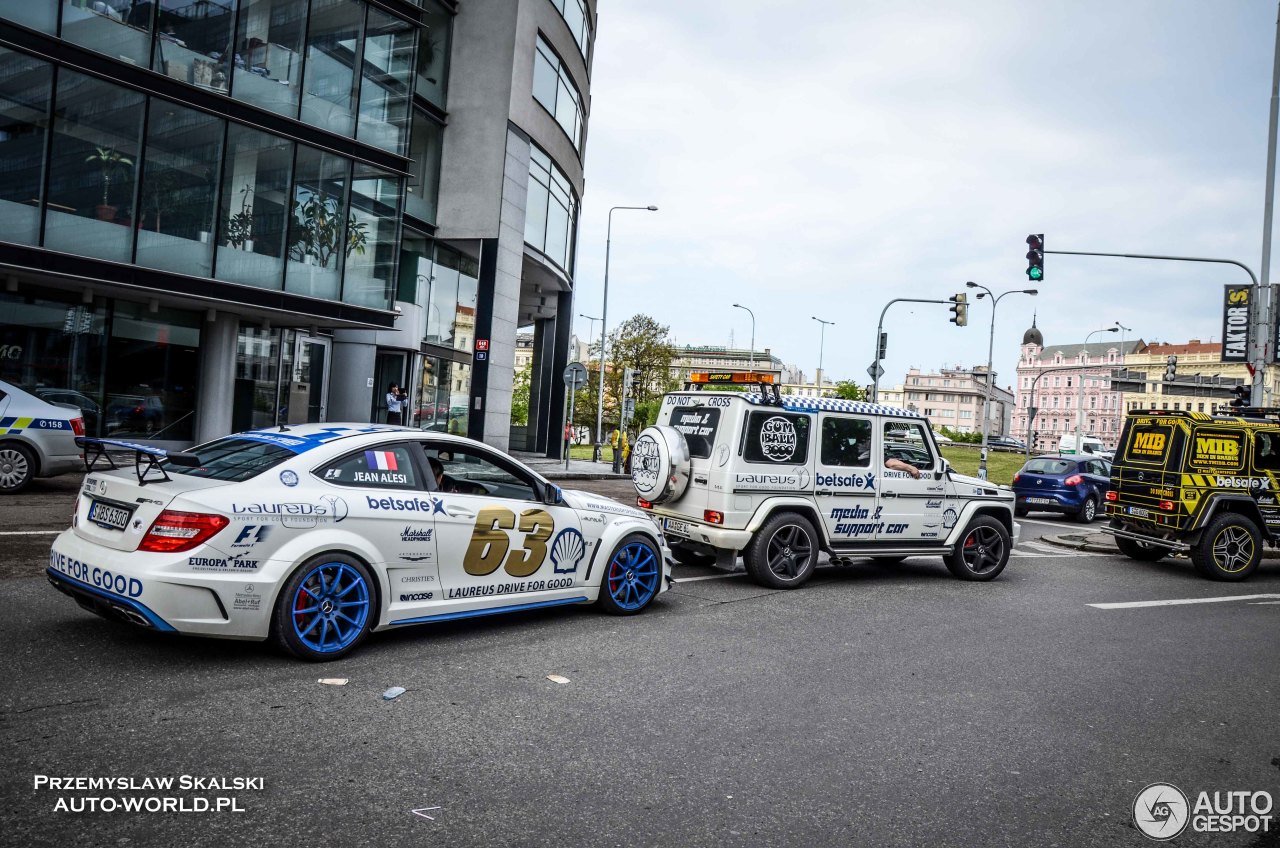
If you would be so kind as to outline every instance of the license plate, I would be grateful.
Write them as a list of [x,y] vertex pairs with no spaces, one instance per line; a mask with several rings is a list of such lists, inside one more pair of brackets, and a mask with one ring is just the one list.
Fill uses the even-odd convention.
[[88,518],[94,523],[106,528],[122,530],[127,526],[132,515],[133,510],[127,507],[118,506],[99,501],[93,501],[90,508]]
[[1041,504],[1053,504],[1057,502],[1051,498],[1029,497],[1024,500],[1028,503]]
[[1127,510],[1128,514],[1144,518],[1149,517],[1150,513],[1148,509],[1135,507],[1129,507]]
[[687,522],[669,518],[665,518],[663,526],[665,531],[677,535],[688,537],[692,531],[692,525]]

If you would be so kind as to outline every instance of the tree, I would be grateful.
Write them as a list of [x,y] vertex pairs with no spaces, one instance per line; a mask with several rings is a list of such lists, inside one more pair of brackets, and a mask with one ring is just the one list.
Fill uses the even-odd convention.
[[[610,364],[605,373],[605,421],[618,422],[623,376],[627,367],[641,374],[638,384],[629,396],[635,400],[637,407],[636,423],[641,423],[640,408],[662,397],[668,391],[675,387],[676,381],[671,368],[676,351],[669,337],[669,327],[658,323],[654,318],[643,314],[638,314],[626,320],[610,334],[609,343]],[[590,400],[594,404],[596,394],[592,390]]]
[[516,426],[526,426],[528,421],[530,402],[532,365],[530,365],[515,372],[514,378],[511,411],[511,423]]
[[857,401],[864,400],[866,396],[864,390],[854,382],[846,380],[835,383],[835,394],[837,398]]

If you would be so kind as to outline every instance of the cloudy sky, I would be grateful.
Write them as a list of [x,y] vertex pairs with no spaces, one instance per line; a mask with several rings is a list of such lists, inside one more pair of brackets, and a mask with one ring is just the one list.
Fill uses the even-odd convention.
[[[1048,249],[1227,257],[1260,267],[1267,127],[1277,8],[1274,0],[965,0],[774,0],[600,0],[575,312],[600,315],[607,212],[610,206],[657,204],[660,212],[615,212],[610,282],[609,325],[642,311],[669,325],[679,344],[748,344],[752,322],[736,301],[756,311],[756,349],[768,348],[812,377],[820,355],[817,316],[837,323],[826,332],[824,366],[830,377],[866,383],[878,313],[891,297],[947,298],[971,279],[998,291],[1027,287],[1024,237],[1043,231]],[[1034,308],[1048,344],[1080,342],[1089,331],[1120,321],[1148,341],[1220,340],[1222,285],[1248,280],[1233,267],[1048,255],[1040,296],[1010,295],[999,304],[994,365],[1007,385]],[[945,306],[897,304],[888,313],[887,385],[901,381],[906,369],[985,363],[991,309],[984,300],[971,307],[969,327],[956,328]]]

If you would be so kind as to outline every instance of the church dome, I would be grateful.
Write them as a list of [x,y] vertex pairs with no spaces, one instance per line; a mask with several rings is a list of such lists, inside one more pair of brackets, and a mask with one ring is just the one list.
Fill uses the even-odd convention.
[[1043,347],[1043,337],[1036,325],[1036,319],[1033,314],[1033,321],[1032,326],[1025,331],[1022,340],[1022,345],[1035,345],[1039,347]]

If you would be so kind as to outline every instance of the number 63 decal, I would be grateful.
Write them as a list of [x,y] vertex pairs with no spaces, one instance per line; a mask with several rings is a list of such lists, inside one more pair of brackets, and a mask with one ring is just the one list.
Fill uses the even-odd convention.
[[[545,510],[538,508],[525,510],[517,517],[514,512],[503,507],[484,507],[479,512],[463,562],[466,573],[476,576],[489,575],[505,564],[505,571],[513,577],[526,577],[539,570],[547,554],[547,543],[554,531],[554,520]],[[517,529],[525,535],[522,549],[510,550],[510,538],[505,531]]]

